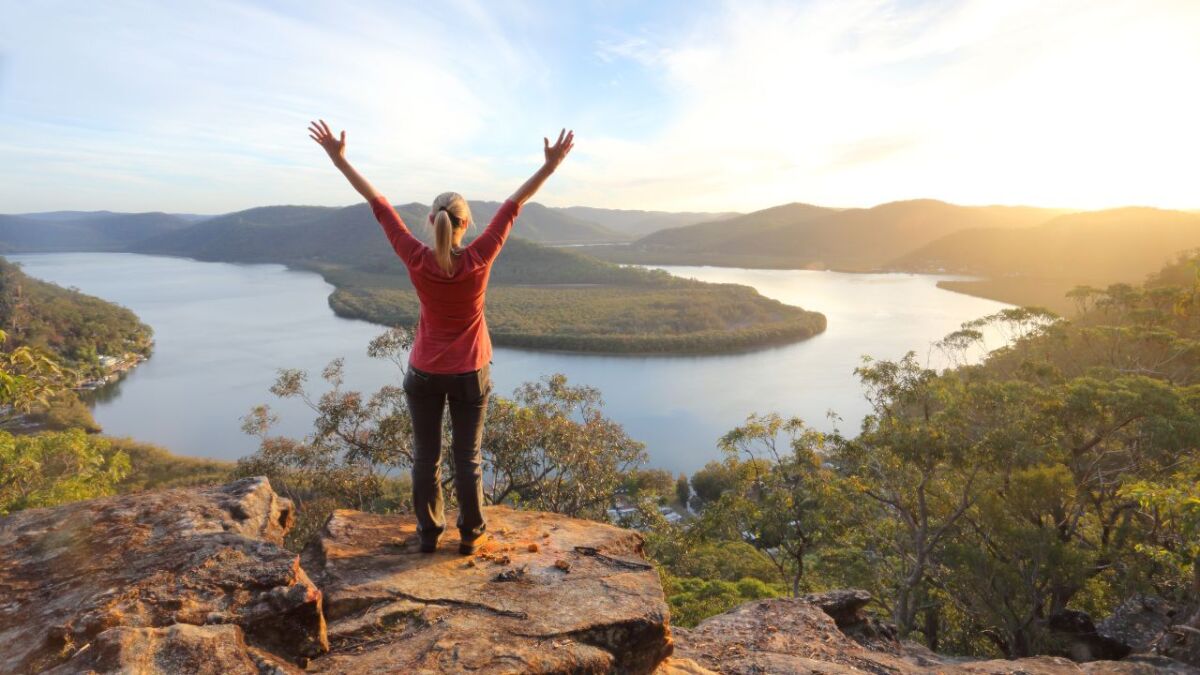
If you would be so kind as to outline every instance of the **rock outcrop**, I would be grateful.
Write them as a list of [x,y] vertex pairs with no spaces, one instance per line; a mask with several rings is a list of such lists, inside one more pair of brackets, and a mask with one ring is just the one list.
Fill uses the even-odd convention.
[[643,556],[641,534],[607,525],[553,514],[488,507],[490,540],[471,556],[459,556],[453,530],[434,554],[420,554],[413,518],[337,510],[300,557],[281,547],[292,520],[292,504],[274,494],[265,478],[251,478],[220,487],[182,489],[95,500],[22,512],[0,519],[0,673],[113,673],[247,675],[317,673],[652,673],[662,675],[845,673],[951,673],[1054,675],[1070,673],[1200,673],[1197,669],[1164,656],[1192,658],[1200,646],[1197,618],[1144,601],[1087,630],[1125,636],[1144,653],[1118,661],[1075,662],[1058,657],[981,661],[948,658],[896,639],[894,627],[865,613],[871,595],[853,590],[751,602],[704,621],[694,629],[671,628],[658,574]]
[[375,672],[596,673],[650,673],[671,651],[667,608],[657,573],[642,555],[642,537],[636,532],[553,514],[489,507],[485,509],[490,538],[474,556],[457,555],[457,534],[446,536],[436,554],[419,554],[415,522],[411,517],[336,511],[303,556],[304,564],[325,593],[332,653],[313,664],[314,671],[329,673]]
[[[746,675],[768,673],[776,675],[875,673],[899,674],[918,673],[997,675],[1060,675],[1086,673],[1142,674],[1157,673],[1200,673],[1187,665],[1170,659],[1146,655],[1119,661],[1096,661],[1080,664],[1065,658],[1046,656],[1013,660],[966,661],[940,657],[926,650],[901,649],[895,654],[867,649],[840,631],[834,619],[817,605],[800,598],[753,601],[704,621],[692,630],[674,628],[675,654],[663,667],[660,675],[683,675],[700,671],[686,670],[694,665],[722,675]],[[674,661],[684,666],[672,671]]]
[[[162,632],[129,630],[231,624],[248,643],[297,662],[328,650],[320,594],[299,565],[298,556],[282,548],[282,537],[292,523],[292,503],[277,496],[264,478],[242,480],[217,488],[173,490],[85,501],[48,509],[31,509],[0,519],[0,646],[0,673],[38,672],[53,669],[89,651],[109,653],[111,663],[120,663],[164,643]],[[229,629],[200,635],[183,627],[170,634],[195,639],[233,639]]]

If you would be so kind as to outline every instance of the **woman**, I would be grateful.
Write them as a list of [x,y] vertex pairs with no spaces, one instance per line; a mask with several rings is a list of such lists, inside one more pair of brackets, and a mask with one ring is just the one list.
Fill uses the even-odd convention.
[[323,119],[309,127],[310,137],[324,148],[337,168],[370,205],[393,248],[406,266],[420,302],[420,317],[404,383],[414,433],[413,496],[421,552],[433,552],[445,527],[440,479],[441,436],[443,409],[449,402],[456,491],[459,507],[460,554],[473,554],[485,535],[486,524],[481,511],[482,491],[480,443],[491,384],[489,366],[492,348],[484,317],[485,293],[490,271],[523,204],[532,197],[573,148],[573,132],[563,129],[554,145],[544,138],[545,163],[501,206],[484,232],[463,248],[461,243],[472,216],[463,196],[449,191],[435,198],[428,220],[434,231],[435,246],[431,249],[412,235],[390,204],[345,158],[346,135],[344,130],[337,139]]

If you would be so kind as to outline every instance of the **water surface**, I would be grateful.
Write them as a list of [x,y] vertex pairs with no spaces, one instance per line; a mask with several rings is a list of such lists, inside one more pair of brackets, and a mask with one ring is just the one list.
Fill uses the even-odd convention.
[[[333,357],[346,356],[346,387],[369,390],[400,380],[392,363],[366,357],[366,346],[384,327],[334,316],[326,301],[333,288],[317,275],[272,264],[241,265],[122,253],[56,253],[7,256],[31,274],[129,307],[156,331],[154,355],[96,400],[94,414],[107,433],[158,443],[182,454],[232,459],[254,451],[257,441],[241,432],[239,419],[258,403],[270,403],[280,417],[277,433],[302,437],[310,428],[312,416],[299,402],[274,399],[267,390],[280,367],[309,369],[316,393],[324,390],[318,373]],[[816,427],[829,429],[828,411],[838,413],[842,430],[854,431],[868,408],[853,372],[863,355],[895,359],[911,349],[936,367],[944,363],[930,344],[968,321],[1008,305],[937,289],[938,276],[667,266],[669,272],[706,281],[743,283],[767,296],[827,315],[827,332],[803,342],[743,354],[689,357],[584,355],[496,348],[492,375],[498,392],[506,395],[522,382],[560,371],[572,382],[600,388],[607,414],[647,446],[651,466],[690,473],[720,455],[715,441],[753,412],[798,415]]]

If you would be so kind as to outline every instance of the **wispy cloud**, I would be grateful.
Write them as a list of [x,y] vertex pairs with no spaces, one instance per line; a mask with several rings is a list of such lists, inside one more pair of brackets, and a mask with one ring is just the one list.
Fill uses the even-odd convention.
[[851,205],[928,195],[972,203],[1025,202],[1087,207],[1124,203],[1195,204],[1184,160],[1200,151],[1200,136],[1189,131],[1200,110],[1200,92],[1186,83],[1200,66],[1200,3],[1181,1],[1104,2],[1008,0],[918,4],[877,0],[839,0],[804,3],[738,2],[653,37],[640,33],[596,46],[601,59],[625,58],[659,74],[661,86],[677,93],[679,114],[659,136],[633,146],[615,138],[588,144],[589,170],[571,185],[575,201],[595,203],[618,193],[620,200],[663,207],[754,208],[792,200]]
[[960,0],[953,2],[886,0],[737,1],[644,8],[640,5],[457,0],[436,7],[379,1],[320,5],[213,0],[195,3],[113,2],[11,3],[0,30],[0,212],[62,208],[154,209],[215,212],[269,203],[348,203],[354,198],[303,133],[309,118],[319,114],[348,130],[352,157],[395,200],[426,199],[447,188],[494,200],[508,193],[539,160],[538,141],[557,124],[574,124],[580,141],[570,163],[542,196],[549,203],[641,208],[750,209],[796,200],[847,206],[928,195],[966,203],[1029,203],[1083,207],[1135,203],[1195,207],[1192,173],[1186,162],[1200,154],[1200,90],[1190,84],[1200,66],[1200,4],[1191,0]]

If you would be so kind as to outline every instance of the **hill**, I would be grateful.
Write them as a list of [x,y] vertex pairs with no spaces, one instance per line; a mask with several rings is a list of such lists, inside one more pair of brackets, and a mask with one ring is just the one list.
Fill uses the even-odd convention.
[[185,229],[194,223],[193,217],[155,212],[147,213],[118,213],[99,211],[95,212],[53,212],[38,214],[0,215],[0,252],[102,251],[124,250],[136,242],[161,234]]
[[0,258],[0,327],[9,335],[4,349],[27,346],[53,354],[61,363],[91,375],[103,373],[97,355],[120,356],[128,352],[143,355],[149,354],[152,330],[128,309],[104,300],[27,276],[17,265]]
[[615,261],[672,264],[706,264],[784,268],[828,268],[855,271],[879,270],[897,256],[955,231],[984,227],[1008,228],[1029,226],[1063,213],[1055,210],[1024,207],[966,207],[925,199],[886,203],[869,209],[835,209],[798,203],[784,205],[724,220],[661,231],[648,235],[626,247],[597,247],[586,249],[589,254]]
[[599,208],[579,206],[554,209],[586,221],[592,222],[633,237],[641,237],[662,229],[673,228],[736,217],[741,214],[733,212],[672,212]]
[[1115,283],[1138,283],[1185,250],[1200,247],[1200,214],[1138,207],[1063,215],[1033,227],[1014,229],[982,228],[953,233],[897,258],[889,265],[896,269],[915,271],[947,271],[988,277],[982,280],[941,282],[945,288],[1009,302],[1042,305],[1061,313],[1073,313],[1075,304],[1064,295],[1077,285],[1105,286]]
[[[254,208],[208,219],[186,229],[169,232],[143,240],[131,247],[136,252],[184,255],[198,259],[246,262],[272,262],[306,259],[334,262],[378,262],[394,258],[394,254],[380,235],[379,226],[365,202],[346,207],[274,206]],[[561,244],[622,241],[627,238],[610,229],[569,216],[535,203],[525,205],[513,230],[513,235],[544,243]],[[430,236],[427,226],[428,205],[409,203],[394,206],[415,235],[429,242]],[[499,207],[500,202],[470,202],[475,222],[469,237],[481,232]]]

